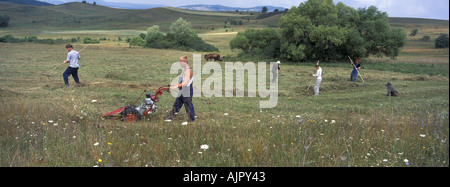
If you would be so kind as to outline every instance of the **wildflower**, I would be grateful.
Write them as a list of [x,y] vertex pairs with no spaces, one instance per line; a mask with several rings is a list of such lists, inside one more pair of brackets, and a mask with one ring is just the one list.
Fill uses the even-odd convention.
[[45,126],[45,123],[42,124]]
[[301,118],[301,116],[300,115],[296,115],[296,118]]
[[97,102],[97,100],[93,100],[90,102],[95,103]]
[[112,143],[110,142],[106,143],[109,145],[112,145]]
[[426,135],[424,134],[420,134],[420,137],[426,137]]
[[204,150],[209,149],[209,146],[206,144],[204,144],[199,147]]
[[329,122],[327,121],[329,120],[324,120],[325,123]]
[[92,145],[97,146],[99,145],[99,142],[97,142]]
[[225,117],[226,116],[230,115],[228,113],[224,113]]
[[388,159],[383,159],[383,162],[388,162]]
[[54,123],[53,126],[58,126],[58,123]]
[[180,125],[187,125],[188,123],[189,122],[184,122]]
[[52,123],[53,123],[53,120],[50,120],[47,122]]
[[335,123],[335,120],[333,120],[332,119],[331,124]]
[[101,163],[102,161],[102,159],[98,159],[98,162]]

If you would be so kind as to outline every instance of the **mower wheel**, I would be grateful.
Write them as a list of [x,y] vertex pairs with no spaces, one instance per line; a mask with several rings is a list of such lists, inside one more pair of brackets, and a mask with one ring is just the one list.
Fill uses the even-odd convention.
[[122,120],[129,122],[135,122],[140,120],[141,118],[141,116],[139,112],[135,109],[137,107],[133,105],[127,105],[122,113]]

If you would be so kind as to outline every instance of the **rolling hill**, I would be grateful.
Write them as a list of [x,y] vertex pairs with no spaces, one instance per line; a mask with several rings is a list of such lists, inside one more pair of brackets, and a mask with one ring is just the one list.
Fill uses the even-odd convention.
[[[150,26],[157,24],[161,26],[161,30],[167,30],[171,22],[181,17],[191,22],[194,29],[211,29],[211,27],[223,27],[224,21],[231,19],[244,19],[244,17],[252,17],[249,13],[219,12],[204,12],[187,10],[170,7],[164,7],[148,9],[119,9],[98,5],[76,3],[78,2],[51,6],[37,6],[23,5],[0,2],[0,12],[11,16],[10,26],[5,29],[24,30],[84,30],[89,29],[93,30],[124,29],[134,29],[145,30]],[[254,17],[259,15],[255,13]]]
[[[168,31],[170,24],[181,16],[192,23],[192,27],[200,33],[205,32],[210,32],[213,28],[225,31],[224,26],[224,22],[232,20],[242,20],[244,24],[241,26],[232,26],[236,29],[241,30],[247,28],[251,28],[278,27],[279,20],[285,13],[278,14],[261,19],[256,19],[264,13],[256,12],[237,12],[197,11],[171,7],[163,7],[148,9],[118,9],[100,5],[84,4],[78,2],[49,6],[35,6],[9,3],[0,1],[0,13],[9,15],[11,18],[9,27],[0,29],[5,32],[10,31],[40,31],[44,30],[48,31],[63,30],[144,30],[153,25],[160,25],[161,31]],[[398,27],[405,27],[406,24],[413,28],[415,24],[449,26],[449,20],[438,20],[414,18],[389,18],[391,25]]]
[[52,6],[53,4],[45,2],[34,0],[0,0],[0,2],[5,2],[19,4],[29,5],[42,6]]
[[[191,10],[204,11],[237,11],[235,10],[242,11],[257,12],[261,12],[264,6],[251,7],[251,8],[231,7],[219,5],[211,5],[200,4],[196,5],[190,5],[177,7],[179,8]],[[282,11],[286,9],[287,8],[282,7],[266,6],[268,8],[268,12],[272,12],[276,9],[278,9],[280,11]]]

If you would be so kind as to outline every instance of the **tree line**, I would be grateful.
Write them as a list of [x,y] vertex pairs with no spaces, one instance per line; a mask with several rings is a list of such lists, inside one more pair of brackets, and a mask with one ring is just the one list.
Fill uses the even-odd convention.
[[406,34],[400,29],[396,29],[390,28],[387,13],[379,11],[375,6],[364,8],[355,9],[340,2],[334,5],[333,0],[309,0],[296,7],[292,7],[280,20],[280,31],[278,32],[269,29],[257,30],[249,30],[240,33],[229,42],[232,49],[236,48],[241,49],[246,53],[258,54],[297,62],[316,60],[336,61],[346,59],[348,55],[357,58],[365,58],[369,56],[386,57],[395,58],[406,43]]

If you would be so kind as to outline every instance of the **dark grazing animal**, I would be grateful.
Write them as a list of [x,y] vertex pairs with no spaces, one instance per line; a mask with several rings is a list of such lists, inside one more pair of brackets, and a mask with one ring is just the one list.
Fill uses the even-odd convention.
[[211,54],[206,54],[205,53],[204,58],[206,61],[210,61],[212,59],[215,61],[219,61],[220,59],[220,55],[216,53],[209,53]]
[[387,83],[385,86],[387,87],[387,96],[400,96],[400,93],[397,91],[395,89],[392,85],[391,83]]

